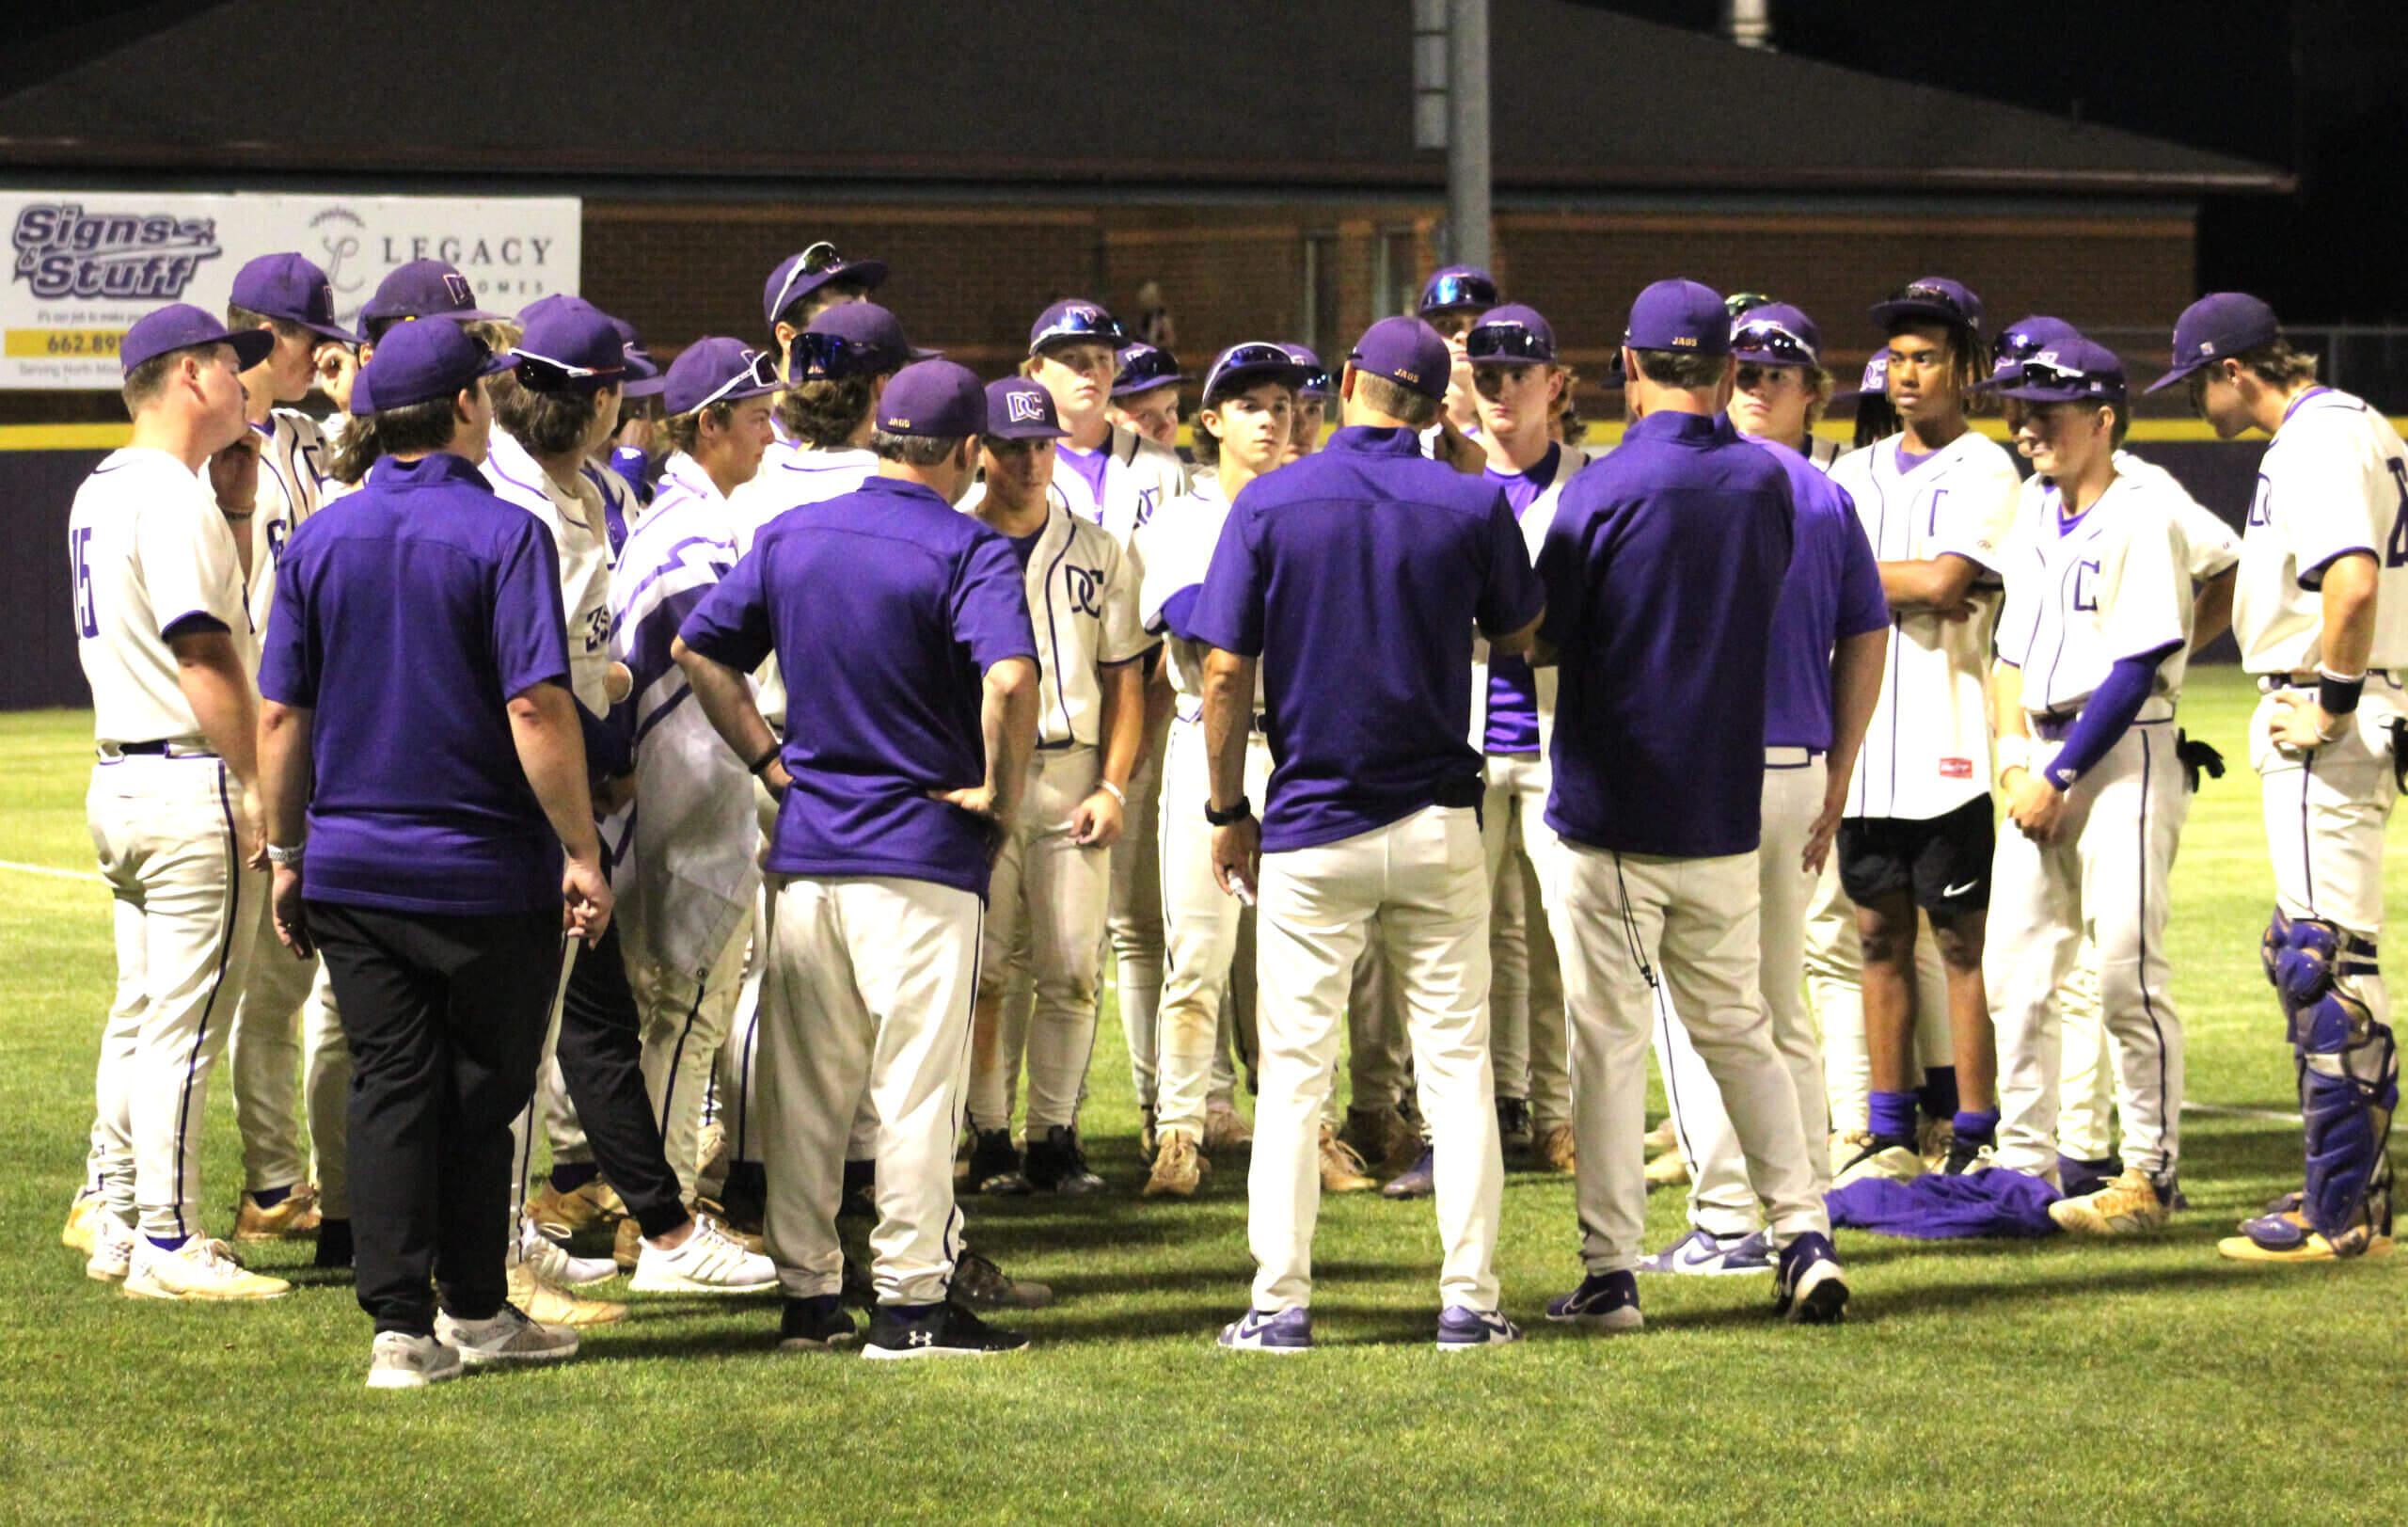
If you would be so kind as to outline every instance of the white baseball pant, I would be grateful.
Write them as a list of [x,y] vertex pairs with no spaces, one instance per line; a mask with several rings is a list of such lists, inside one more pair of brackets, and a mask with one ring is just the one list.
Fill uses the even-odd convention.
[[[2277,693],[2263,696],[2251,720],[2251,758],[2260,777],[2263,816],[2278,905],[2288,916],[2322,919],[2368,941],[2379,940],[2384,908],[2383,867],[2385,827],[2399,793],[2388,727],[2408,705],[2399,678],[2369,674],[2358,708],[2338,740],[2305,756],[2276,750],[2269,740],[2269,725],[2280,708]],[[2354,994],[2368,1005],[2377,1024],[2389,1025],[2387,995],[2380,976],[2353,977]]]
[[1252,1308],[1265,1312],[1310,1306],[1311,1247],[1319,1205],[1318,1137],[1339,1048],[1342,1011],[1370,921],[1382,924],[1388,975],[1402,997],[1424,1115],[1431,1126],[1435,1164],[1435,1207],[1443,1251],[1440,1284],[1443,1305],[1492,1312],[1499,1300],[1494,1261],[1501,1207],[1502,1170],[1488,1036],[1487,891],[1477,814],[1469,808],[1432,806],[1377,829],[1325,845],[1262,855],[1258,924],[1261,1084],[1249,1176],[1249,1241],[1258,1265]]
[[[1168,726],[1142,755],[1126,789],[1123,836],[1109,851],[1109,895],[1107,923],[1113,953],[1116,998],[1131,1062],[1135,1093],[1142,1105],[1157,1095],[1158,1013],[1165,974],[1165,936],[1159,833]],[[1203,796],[1194,805],[1200,812]]]
[[1556,856],[1575,1105],[1576,1193],[1585,1269],[1592,1274],[1633,1269],[1643,1254],[1646,1074],[1644,1064],[1660,979],[1717,1087],[1745,1155],[1747,1177],[1769,1208],[1771,1240],[1780,1247],[1807,1231],[1828,1233],[1829,1220],[1815,1181],[1793,1076],[1775,1043],[1760,995],[1760,875],[1756,852],[1694,860],[1623,854],[1560,840]]
[[212,755],[104,756],[95,765],[87,797],[87,825],[102,874],[112,895],[119,983],[102,1040],[89,1172],[105,1209],[148,1236],[171,1242],[201,1232],[197,1169],[210,1073],[223,1049],[254,952],[265,877],[242,867],[236,825],[237,789],[223,763]]
[[2061,984],[2073,970],[2083,928],[2097,942],[2101,1011],[2116,1074],[2116,1102],[2124,1122],[2124,1163],[2155,1176],[2173,1170],[2178,1156],[2178,1113],[2183,1088],[2184,1035],[2171,998],[2164,932],[2170,910],[2169,875],[2189,801],[2171,721],[2135,724],[2067,793],[2061,831],[2050,843],[2036,843],[2010,824],[1998,835],[1983,973],[1997,1031],[2001,1120],[1997,1138],[1998,1165],[2038,1176],[2055,1176],[2063,1034],[2055,999]]
[[873,1154],[879,1222],[869,1237],[874,1282],[882,1304],[925,1304],[945,1299],[960,1239],[951,1165],[960,1122],[959,1092],[979,973],[984,912],[976,895],[927,882],[887,877],[772,878],[773,912],[763,992],[756,1085],[768,1187],[765,1236],[786,1296],[803,1297],[840,1293],[843,1255],[835,1226],[849,1123],[864,1091],[873,1099],[879,1123]]
[[651,958],[629,952],[628,976],[641,1018],[642,1072],[668,1162],[678,1180],[681,1196],[689,1204],[696,1199],[700,1132],[705,1098],[715,1059],[725,1039],[741,987],[750,942],[750,926],[739,926],[701,980]]
[[[252,962],[229,1038],[228,1060],[246,1191],[254,1193],[314,1181],[318,1185],[320,1213],[330,1219],[349,1217],[345,1146],[352,1062],[330,984],[316,958],[298,960],[277,938],[267,899],[263,895]],[[301,1115],[306,1114],[311,1154],[304,1157],[301,1141]]]
[[1555,835],[1543,819],[1552,774],[1544,754],[1492,755],[1485,757],[1486,790],[1482,814],[1482,840],[1492,892],[1492,1043],[1498,1096],[1527,1100],[1535,1135],[1571,1121],[1571,1091],[1559,958],[1545,902]]
[[[1242,928],[1252,915],[1239,900],[1220,889],[1213,873],[1211,853],[1213,830],[1203,819],[1203,804],[1209,798],[1209,762],[1201,722],[1173,719],[1164,767],[1158,835],[1166,956],[1160,1001],[1154,1097],[1157,1131],[1179,1129],[1200,1142],[1218,1068],[1225,1063],[1228,1001]],[[1244,789],[1249,800],[1263,799],[1272,764],[1267,741],[1259,730],[1248,738]]]

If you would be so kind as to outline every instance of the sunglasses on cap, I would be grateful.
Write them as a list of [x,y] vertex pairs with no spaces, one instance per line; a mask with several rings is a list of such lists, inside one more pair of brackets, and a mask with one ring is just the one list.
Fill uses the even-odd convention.
[[1050,344],[1068,342],[1103,343],[1117,350],[1130,342],[1117,318],[1100,308],[1078,308],[1065,310],[1032,339],[1031,355]]
[[1750,310],[1773,304],[1776,299],[1766,294],[1751,292],[1734,293],[1724,299],[1724,307],[1727,313],[1735,320]]
[[626,365],[596,368],[575,365],[526,350],[522,347],[514,351],[517,360],[515,374],[520,385],[536,391],[558,390],[568,383],[588,382],[595,391],[611,385],[625,374]]
[[1887,300],[1891,303],[1908,303],[1941,308],[1958,322],[1973,327],[1977,322],[1967,310],[1957,295],[1943,287],[1924,282],[1914,282],[1897,289]]
[[775,358],[767,352],[748,349],[744,353],[745,369],[731,376],[694,406],[696,411],[721,401],[730,394],[748,388],[778,388],[782,383]]
[[1434,278],[1423,293],[1420,310],[1424,312],[1457,307],[1493,307],[1500,305],[1500,294],[1493,282],[1477,275],[1466,273],[1450,273]]
[[1767,320],[1740,325],[1732,335],[1732,347],[1735,351],[1771,357],[1774,364],[1810,366],[1818,364],[1818,356],[1805,339],[1781,324]]
[[781,285],[774,307],[776,311],[783,314],[786,309],[791,292],[799,280],[842,267],[847,262],[831,243],[821,240],[808,247],[795,262]]
[[1206,399],[1212,399],[1223,381],[1237,372],[1275,371],[1280,374],[1275,378],[1294,386],[1301,370],[1282,346],[1273,343],[1259,342],[1247,342],[1232,346],[1218,358],[1206,376],[1203,392]]
[[1993,367],[2001,368],[2024,361],[2046,347],[2049,341],[2026,329],[2011,328],[2000,333],[1992,347]]
[[2111,378],[2040,358],[2025,358],[2020,364],[2019,382],[2111,396],[2116,390]]
[[838,379],[860,375],[873,375],[898,371],[904,358],[890,349],[833,334],[807,331],[797,336],[792,345],[804,375],[811,378]]
[[1300,368],[1297,376],[1297,389],[1301,396],[1318,393],[1326,394],[1334,392],[1335,386],[1328,371],[1323,368]]
[[1555,358],[1553,345],[1546,338],[1520,324],[1510,321],[1497,324],[1483,323],[1474,326],[1465,334],[1465,350],[1466,358],[1474,363],[1483,360],[1519,360],[1552,363]]

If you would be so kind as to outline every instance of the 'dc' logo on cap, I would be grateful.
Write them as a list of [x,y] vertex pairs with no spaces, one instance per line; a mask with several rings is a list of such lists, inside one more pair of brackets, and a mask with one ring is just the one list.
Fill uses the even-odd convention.
[[1008,422],[1041,422],[1043,412],[1038,396],[1032,392],[1014,391],[1006,395],[1006,418]]
[[464,306],[471,302],[472,294],[469,284],[463,276],[448,273],[442,277],[447,293],[452,300]]

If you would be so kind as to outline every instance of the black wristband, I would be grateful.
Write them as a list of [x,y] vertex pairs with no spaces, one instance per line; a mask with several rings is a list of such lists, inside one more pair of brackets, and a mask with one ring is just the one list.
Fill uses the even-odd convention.
[[774,743],[750,765],[750,772],[757,778],[768,766],[782,756],[783,743]]
[[2341,716],[2353,713],[2358,707],[2365,680],[2364,673],[2353,678],[2343,678],[2326,670],[2319,669],[2319,704],[2328,715]]
[[1246,819],[1252,816],[1251,803],[1243,794],[1228,811],[1218,811],[1213,808],[1209,799],[1205,810],[1206,820],[1213,827],[1228,826]]

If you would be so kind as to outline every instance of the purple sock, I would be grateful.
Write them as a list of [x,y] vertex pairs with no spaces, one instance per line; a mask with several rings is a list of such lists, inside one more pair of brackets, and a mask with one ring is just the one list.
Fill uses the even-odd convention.
[[549,1182],[554,1191],[565,1194],[576,1190],[594,1181],[599,1175],[598,1165],[590,1161],[555,1164],[549,1170]]
[[1982,1110],[1958,1110],[1954,1114],[1953,1128],[1956,1138],[1979,1144],[1993,1144],[2001,1115],[1999,1108]]
[[1892,1091],[1875,1090],[1869,1096],[1869,1128],[1875,1136],[1886,1138],[1912,1140],[1916,1133],[1915,1123],[1918,1096],[1914,1091]]
[[1935,1119],[1948,1118],[1957,1113],[1960,1102],[1955,1067],[1951,1066],[1927,1067],[1924,1083],[1919,1090],[1919,1103],[1923,1117]]
[[146,1237],[155,1249],[166,1252],[175,1252],[184,1245],[188,1237],[182,1236],[161,1237],[153,1235]]
[[261,1209],[272,1209],[289,1198],[293,1190],[292,1184],[284,1186],[258,1191],[250,1195],[254,1202]]

